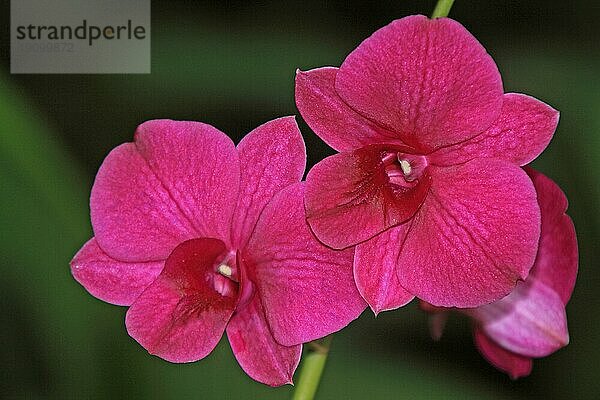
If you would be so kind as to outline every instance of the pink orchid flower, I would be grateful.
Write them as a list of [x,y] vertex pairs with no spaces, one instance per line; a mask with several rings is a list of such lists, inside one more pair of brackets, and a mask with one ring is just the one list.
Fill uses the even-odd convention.
[[336,250],[356,245],[354,272],[358,288],[375,313],[403,306],[415,296],[438,306],[474,307],[500,299],[513,289],[517,281],[526,278],[535,258],[540,232],[540,212],[532,182],[520,167],[537,157],[550,141],[558,121],[558,111],[529,96],[512,93],[504,94],[500,75],[494,61],[478,41],[459,23],[448,18],[432,19],[422,16],[411,16],[392,22],[362,42],[345,60],[340,68],[326,67],[298,73],[296,80],[296,102],[305,121],[319,136],[339,153],[321,161],[308,173],[305,202],[309,224],[320,241]]
[[315,240],[306,222],[303,203],[304,185],[301,181],[306,158],[303,140],[293,117],[285,117],[266,123],[248,134],[236,148],[227,136],[213,127],[202,123],[155,120],[144,123],[137,129],[134,142],[118,146],[107,157],[98,171],[91,195],[91,218],[95,236],[77,253],[71,265],[73,275],[92,295],[113,304],[130,306],[125,318],[128,333],[151,353],[171,362],[189,362],[201,359],[213,351],[225,330],[238,363],[255,380],[274,386],[290,383],[301,354],[301,344],[339,330],[359,315],[366,306],[355,286],[352,275],[352,250],[334,251]]
[[[528,375],[532,367],[532,358],[544,357],[567,345],[569,340],[565,307],[573,291],[578,267],[578,252],[576,235],[572,221],[565,213],[567,206],[567,199],[558,186],[546,176],[532,169],[527,169],[537,191],[539,204],[541,209],[541,236],[536,261],[527,279],[523,282],[519,282],[513,292],[499,301],[473,309],[460,310],[475,320],[474,337],[477,348],[489,362],[512,377],[516,378]],[[448,310],[423,304],[423,308],[431,314],[430,326],[433,338],[440,338]]]

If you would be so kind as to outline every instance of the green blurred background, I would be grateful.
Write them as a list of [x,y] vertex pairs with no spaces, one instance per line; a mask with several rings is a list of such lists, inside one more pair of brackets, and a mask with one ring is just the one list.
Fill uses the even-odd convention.
[[[118,144],[131,140],[136,125],[153,118],[191,119],[211,123],[237,140],[254,127],[277,116],[296,114],[293,97],[293,81],[296,68],[306,69],[326,65],[337,65],[364,38],[393,19],[416,13],[430,14],[435,1],[390,1],[368,2],[307,0],[300,2],[266,2],[224,1],[217,4],[187,1],[152,1],[152,75],[9,75],[9,1],[2,1],[0,48],[0,209],[1,243],[0,314],[0,398],[65,399],[235,399],[287,399],[291,394],[291,387],[272,389],[251,381],[237,365],[225,340],[205,361],[176,366],[149,355],[128,336],[123,325],[125,310],[90,297],[70,276],[68,260],[90,236],[88,197],[95,173],[107,153]],[[599,312],[600,269],[594,263],[600,256],[598,207],[600,192],[595,167],[600,164],[600,27],[600,7],[596,1],[479,1],[457,0],[451,14],[479,38],[498,63],[507,91],[524,92],[544,100],[561,111],[561,121],[551,145],[534,165],[559,183],[567,193],[580,244],[580,275],[568,310],[571,344],[548,358],[535,362],[532,376],[514,382],[487,364],[474,349],[467,320],[455,317],[440,343],[429,340],[426,317],[413,305],[375,318],[368,312],[336,336],[319,395],[320,399],[443,399],[447,398],[502,399],[599,399],[600,325],[593,315]],[[301,126],[307,142],[310,166],[331,152],[302,122]]]

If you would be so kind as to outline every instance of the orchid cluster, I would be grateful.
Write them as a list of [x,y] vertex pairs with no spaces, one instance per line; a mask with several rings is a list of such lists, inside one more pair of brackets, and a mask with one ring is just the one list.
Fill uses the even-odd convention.
[[294,117],[283,117],[263,124],[245,136],[237,146],[221,131],[205,123],[164,120],[147,121],[138,127],[133,142],[120,145],[107,156],[99,170],[91,192],[90,209],[94,235],[75,256],[70,266],[74,277],[96,298],[127,307],[126,322],[127,332],[150,353],[173,363],[199,361],[213,350],[225,332],[239,365],[255,380],[273,386],[290,383],[301,356],[302,345],[343,329],[368,307],[375,313],[399,308],[417,298],[422,308],[429,313],[433,337],[440,337],[447,314],[455,310],[472,318],[475,344],[487,360],[515,378],[529,374],[533,359],[548,355],[569,343],[565,307],[573,290],[577,271],[578,253],[574,226],[566,213],[567,199],[555,182],[527,166],[549,144],[558,122],[558,112],[543,102],[523,94],[504,93],[500,73],[487,51],[462,25],[452,19],[409,16],[382,27],[350,53],[339,68],[327,67],[296,73],[297,109],[311,129],[338,153],[315,164],[302,183],[306,161],[305,145]]

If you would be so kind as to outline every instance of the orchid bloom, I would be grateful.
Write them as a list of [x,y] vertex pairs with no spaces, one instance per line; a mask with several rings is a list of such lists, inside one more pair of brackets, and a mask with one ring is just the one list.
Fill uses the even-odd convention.
[[493,60],[480,43],[459,22],[446,18],[432,19],[422,16],[411,16],[394,21],[376,32],[350,53],[339,68],[327,67],[296,73],[296,102],[302,116],[315,133],[339,153],[320,161],[308,174],[305,200],[308,222],[318,239],[332,248],[341,249],[356,245],[354,273],[358,288],[375,313],[400,307],[416,296],[436,306],[476,307],[502,298],[513,289],[517,281],[526,278],[535,258],[540,234],[540,212],[532,181],[520,167],[535,159],[549,143],[558,122],[558,112],[543,102],[522,94],[504,93],[500,74]]
[[[577,241],[574,226],[569,216],[565,214],[567,207],[567,199],[558,186],[543,174],[528,168],[527,172],[532,179],[538,195],[538,200],[541,210],[541,236],[536,260],[527,279],[523,282],[519,282],[513,292],[499,301],[473,309],[460,310],[474,319],[474,338],[477,348],[489,362],[512,377],[516,378],[528,375],[532,367],[532,358],[544,357],[567,345],[569,340],[565,307],[571,296],[577,275],[578,263]],[[448,310],[423,304],[423,308],[431,314],[430,326],[433,338],[440,338]]]
[[238,363],[254,379],[272,386],[290,383],[301,354],[301,344],[339,330],[359,315],[366,306],[355,286],[352,274],[353,250],[333,251],[315,240],[306,222],[303,203],[304,185],[301,181],[306,160],[304,141],[292,116],[268,122],[248,134],[236,147],[224,133],[204,123],[157,120],[144,123],[137,129],[134,143],[121,144],[107,156],[99,170],[91,194],[91,218],[95,237],[85,244],[71,263],[73,276],[94,296],[110,303],[128,306],[126,325],[129,334],[151,353],[171,362],[189,362],[201,359],[213,351],[225,330]]

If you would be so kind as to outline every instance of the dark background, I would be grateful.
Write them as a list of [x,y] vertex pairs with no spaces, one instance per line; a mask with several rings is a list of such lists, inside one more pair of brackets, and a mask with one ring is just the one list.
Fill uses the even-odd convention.
[[[218,2],[152,1],[152,75],[9,75],[9,2],[2,1],[0,45],[0,245],[0,398],[104,399],[113,398],[185,399],[284,399],[290,397],[291,387],[272,389],[250,380],[237,365],[225,339],[206,360],[186,365],[173,365],[147,354],[124,330],[124,308],[109,305],[90,296],[69,276],[68,260],[91,235],[88,198],[94,175],[106,154],[119,143],[132,140],[133,129],[144,120],[156,118],[189,119],[211,123],[237,140],[257,125],[276,117],[295,114],[293,81],[295,70],[342,63],[344,57],[371,33],[394,19],[416,13],[431,14],[435,1],[387,1],[371,2],[306,0],[301,2],[264,2],[228,1]],[[336,336],[319,395],[323,399],[451,398],[532,399],[594,399],[600,392],[600,325],[598,321],[600,271],[595,262],[599,258],[598,169],[600,162],[600,28],[600,7],[596,1],[457,1],[450,14],[475,34],[497,61],[507,91],[523,92],[544,100],[561,111],[561,121],[551,145],[533,165],[557,181],[567,194],[580,245],[580,275],[568,310],[571,344],[548,358],[535,362],[532,376],[514,382],[487,364],[473,347],[468,321],[455,316],[440,343],[429,340],[426,317],[413,305],[375,317],[368,312]],[[308,148],[309,166],[332,152],[301,122]]]

